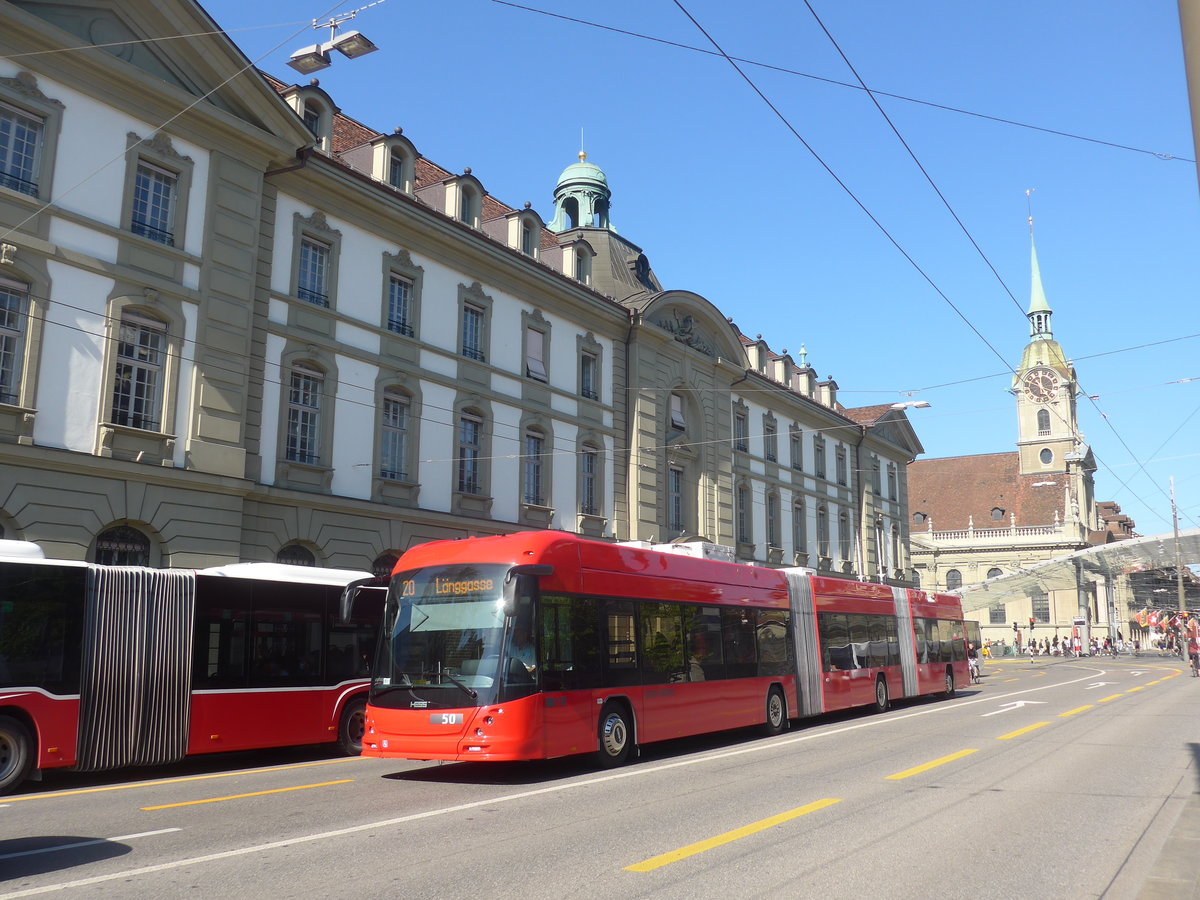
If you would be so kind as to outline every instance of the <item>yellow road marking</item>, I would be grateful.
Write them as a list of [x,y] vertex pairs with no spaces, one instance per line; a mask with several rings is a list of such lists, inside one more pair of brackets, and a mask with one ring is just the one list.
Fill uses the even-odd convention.
[[1133,688],[1128,689],[1125,693],[1133,693],[1144,689],[1145,685],[1141,686],[1137,686]]
[[1100,703],[1108,702],[1108,701],[1121,698],[1124,695],[1120,694],[1115,694],[1107,697],[1103,698],[1098,701]]
[[1021,680],[1018,678],[1013,678],[1005,679],[1003,683],[1010,683],[1015,682]]
[[1050,724],[1047,722],[1040,722],[998,737],[997,740],[1008,740],[1035,730]]
[[1094,704],[1089,704],[1059,714],[1060,717],[1068,717],[1087,710],[1093,708]]
[[5,797],[3,801],[6,805],[24,801],[70,797],[94,793],[107,792],[222,778],[266,772],[286,771],[295,769],[352,762],[363,759],[363,757],[345,757],[334,759],[314,762],[247,770],[241,769],[235,771],[167,779],[137,782],[91,788],[83,788],[75,790],[34,794],[12,797]]
[[827,798],[759,821],[651,858],[624,868],[628,871],[647,872],[737,840],[838,803],[841,799]]
[[141,808],[144,811],[151,811],[217,802],[293,791],[312,788],[322,787],[353,782],[353,778],[309,785],[296,786],[221,797],[175,803]]
[[887,776],[885,780],[901,780],[964,757],[978,751],[975,749],[966,749],[950,755],[937,759],[925,764]]

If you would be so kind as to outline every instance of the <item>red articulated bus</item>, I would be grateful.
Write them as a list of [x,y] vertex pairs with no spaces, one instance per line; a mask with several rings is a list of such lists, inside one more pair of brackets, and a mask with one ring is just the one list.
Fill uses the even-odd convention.
[[[621,765],[640,744],[757,724],[776,735],[794,718],[864,705],[887,709],[890,699],[954,693],[956,685],[969,682],[960,602],[955,597],[817,576],[805,570],[779,570],[590,540],[566,533],[544,531],[425,544],[407,551],[398,562],[389,589],[367,711],[363,756],[431,760],[529,760],[595,752],[601,765]],[[343,596],[344,615],[355,606],[353,585]]]
[[258,563],[239,564],[200,571],[102,566],[43,558],[35,544],[0,540],[0,794],[11,791],[32,772],[61,766],[86,771],[175,762],[186,755],[339,741],[346,753],[360,752],[370,657],[377,643],[379,602],[360,619],[340,620],[338,602],[344,587],[366,573]]

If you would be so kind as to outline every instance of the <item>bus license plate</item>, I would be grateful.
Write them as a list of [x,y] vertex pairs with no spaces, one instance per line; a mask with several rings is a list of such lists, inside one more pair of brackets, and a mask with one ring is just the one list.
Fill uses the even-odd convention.
[[459,725],[463,723],[463,713],[432,713],[430,716],[430,723],[436,725]]

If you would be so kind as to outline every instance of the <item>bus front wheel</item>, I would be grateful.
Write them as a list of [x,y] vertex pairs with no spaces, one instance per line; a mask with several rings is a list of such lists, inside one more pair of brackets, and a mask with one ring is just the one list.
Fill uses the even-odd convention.
[[9,793],[24,780],[30,769],[33,759],[33,745],[29,731],[19,720],[10,716],[0,716],[0,795]]
[[781,689],[777,686],[772,686],[768,693],[766,701],[766,718],[764,730],[768,736],[778,735],[785,730],[787,722],[786,702]]
[[361,755],[363,738],[365,733],[365,718],[366,700],[362,697],[349,699],[344,707],[339,721],[338,736],[338,742],[343,752],[350,756],[356,756]]
[[600,765],[607,768],[622,765],[628,760],[633,744],[629,715],[625,707],[621,703],[607,702],[601,710],[598,727],[598,758]]

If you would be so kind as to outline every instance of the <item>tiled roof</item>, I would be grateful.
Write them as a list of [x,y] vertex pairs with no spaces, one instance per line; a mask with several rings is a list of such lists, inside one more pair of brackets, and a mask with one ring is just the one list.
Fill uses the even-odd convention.
[[884,404],[857,408],[843,408],[839,406],[839,411],[856,423],[862,425],[872,425],[893,409],[891,404]]
[[[1062,521],[1066,477],[1040,474],[1019,475],[1019,455],[1015,452],[918,460],[908,465],[908,490],[910,514],[923,513],[931,518],[933,530],[940,531],[967,529],[969,522],[977,529],[1008,527],[1014,514],[1016,526],[1054,525],[1056,512]],[[993,519],[993,508],[1002,511],[998,520]],[[912,526],[914,531],[926,527],[915,522]]]

